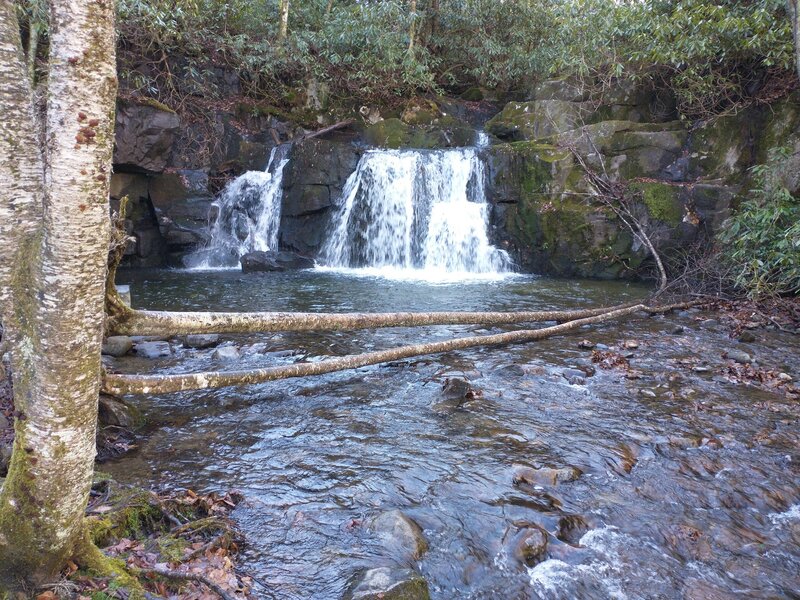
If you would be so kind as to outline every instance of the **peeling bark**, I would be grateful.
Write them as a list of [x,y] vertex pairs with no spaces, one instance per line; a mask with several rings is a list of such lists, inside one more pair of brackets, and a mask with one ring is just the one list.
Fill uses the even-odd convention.
[[0,144],[0,175],[10,188],[0,193],[0,240],[2,247],[19,249],[0,258],[0,296],[4,329],[10,336],[16,410],[14,449],[7,478],[0,493],[0,588],[51,580],[84,540],[83,517],[92,480],[99,385],[106,255],[109,236],[108,201],[116,90],[114,4],[111,0],[51,0],[44,158],[37,138],[27,74],[19,38],[11,0],[0,0],[0,92],[2,99],[2,140]]
[[572,320],[555,326],[532,330],[523,330],[492,335],[474,336],[407,346],[323,360],[318,362],[296,364],[243,371],[222,372],[170,375],[137,375],[105,374],[102,391],[112,395],[164,393],[261,383],[274,380],[324,374],[419,356],[477,347],[503,345],[535,341],[570,332],[588,325],[616,319],[640,311],[651,311],[642,303],[585,318]]

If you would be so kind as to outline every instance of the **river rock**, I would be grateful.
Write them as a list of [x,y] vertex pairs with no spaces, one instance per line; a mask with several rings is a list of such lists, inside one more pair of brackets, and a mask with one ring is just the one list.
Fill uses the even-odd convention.
[[219,343],[220,336],[217,334],[190,334],[185,337],[184,343],[186,347],[197,349],[203,349],[213,347]]
[[313,259],[291,252],[286,251],[274,252],[255,251],[244,255],[240,260],[243,273],[256,272],[276,272],[314,268],[314,263]]
[[395,509],[380,514],[369,523],[369,529],[378,535],[390,550],[396,550],[417,561],[427,550],[428,546],[421,527],[412,519],[399,510]]
[[146,341],[137,343],[134,346],[134,350],[136,354],[145,358],[153,359],[172,355],[169,343],[162,341]]
[[576,467],[550,468],[534,468],[523,465],[513,465],[513,483],[518,485],[520,484],[535,485],[555,485],[574,481],[578,479],[583,472]]
[[101,393],[99,399],[98,420],[101,425],[107,425],[129,429],[134,427],[139,419],[137,411],[123,402],[113,397]]
[[12,449],[13,447],[11,442],[7,443],[0,442],[0,477],[4,477],[7,473],[11,458],[12,454]]
[[409,569],[400,569],[384,567],[367,570],[361,580],[349,596],[349,600],[429,600],[430,596],[427,583],[421,576]]
[[133,342],[131,338],[127,336],[110,336],[103,341],[102,350],[102,354],[115,357],[121,357],[129,353],[133,347]]
[[543,561],[546,557],[548,542],[547,532],[536,526],[531,526],[523,529],[516,534],[512,541],[512,551],[514,556],[521,562],[528,566],[533,566]]
[[736,349],[730,349],[725,352],[725,357],[738,363],[744,364],[748,364],[754,361],[751,355],[746,352]]
[[738,341],[744,343],[752,343],[756,341],[756,337],[755,334],[748,330],[743,330],[738,337]]
[[240,353],[237,347],[233,346],[223,346],[215,350],[212,356],[215,360],[226,361],[232,361],[240,359]]
[[572,379],[581,379],[581,380],[585,377],[586,373],[582,370],[577,369],[573,368],[567,368],[562,371],[562,376],[566,379],[572,383]]

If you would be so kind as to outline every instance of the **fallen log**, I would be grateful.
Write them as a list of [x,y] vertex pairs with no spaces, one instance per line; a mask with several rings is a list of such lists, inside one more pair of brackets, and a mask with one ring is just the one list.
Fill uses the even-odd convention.
[[165,336],[214,333],[247,333],[289,331],[333,331],[399,327],[411,327],[441,325],[497,325],[554,321],[564,322],[601,315],[608,312],[632,306],[632,303],[614,306],[589,309],[550,311],[475,312],[447,312],[341,313],[267,312],[186,312],[127,310],[109,321],[109,335],[154,335]]
[[491,335],[473,336],[406,346],[322,360],[318,362],[300,363],[252,370],[187,374],[154,375],[104,374],[102,392],[113,395],[163,393],[254,384],[275,380],[324,374],[419,356],[485,346],[504,345],[534,341],[573,331],[587,325],[608,321],[640,311],[652,312],[664,312],[683,305],[675,305],[653,309],[641,304],[637,304],[587,317],[572,320],[556,325],[539,329],[523,330]]

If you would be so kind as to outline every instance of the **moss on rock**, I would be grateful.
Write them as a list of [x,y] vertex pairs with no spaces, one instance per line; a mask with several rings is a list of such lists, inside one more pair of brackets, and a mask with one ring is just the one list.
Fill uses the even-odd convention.
[[631,190],[641,193],[643,201],[651,217],[674,227],[680,224],[683,216],[683,203],[681,202],[678,188],[668,184],[651,182],[635,183],[630,186]]

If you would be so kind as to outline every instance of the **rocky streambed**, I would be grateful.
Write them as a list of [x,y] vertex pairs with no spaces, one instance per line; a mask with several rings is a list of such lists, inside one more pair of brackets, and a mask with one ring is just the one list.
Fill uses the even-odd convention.
[[[260,582],[254,593],[263,598],[792,598],[800,587],[800,409],[794,384],[800,374],[796,333],[755,329],[734,336],[719,315],[692,310],[659,317],[620,322],[533,344],[428,357],[316,378],[275,382],[255,387],[127,399],[140,408],[150,423],[138,451],[103,467],[120,480],[158,488],[191,487],[205,492],[238,488],[246,497],[233,514],[248,540],[242,566]],[[398,281],[314,271],[260,275],[149,271],[123,273],[137,307],[249,310],[475,310],[534,309],[609,304],[643,297],[648,289],[630,284],[548,280],[525,276],[451,284]],[[476,327],[438,327],[421,330],[275,335],[133,342],[132,352],[109,360],[118,371],[178,371],[280,364],[486,330]],[[160,344],[153,353],[136,350],[143,343]]]

